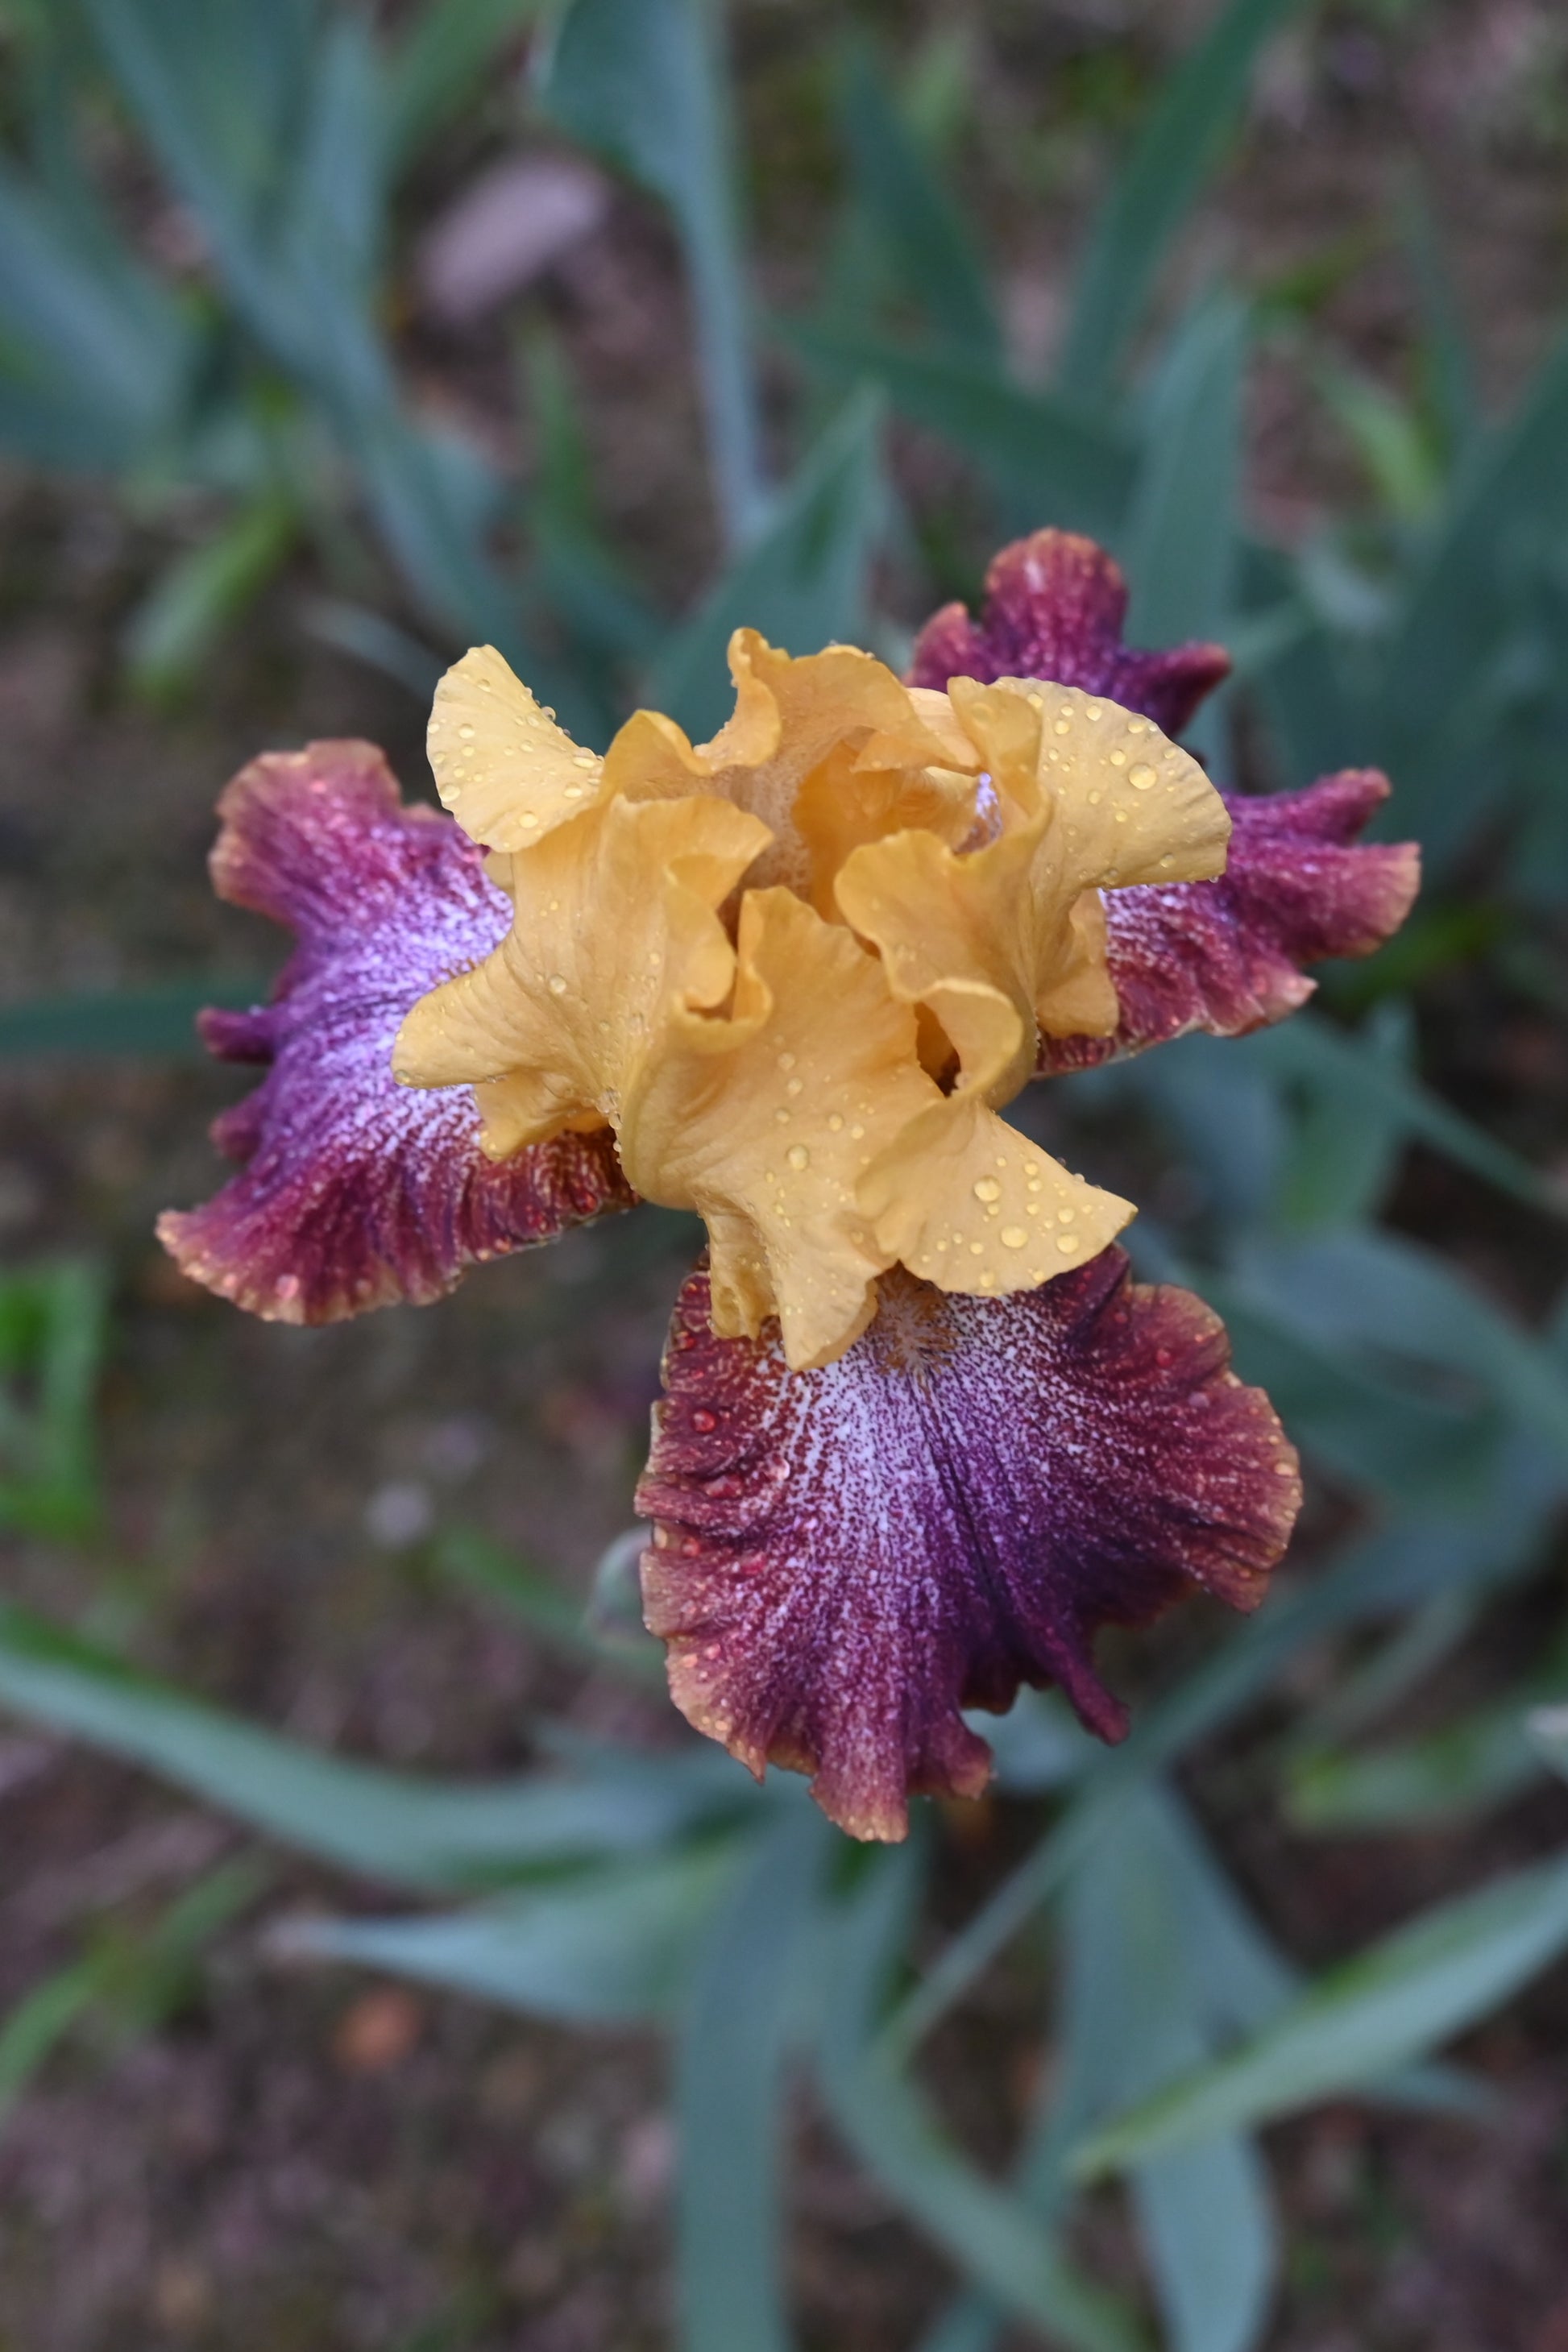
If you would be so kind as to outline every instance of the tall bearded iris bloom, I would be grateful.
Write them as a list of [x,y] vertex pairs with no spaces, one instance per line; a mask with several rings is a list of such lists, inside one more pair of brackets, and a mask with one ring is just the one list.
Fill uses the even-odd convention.
[[268,1007],[204,1019],[215,1051],[270,1065],[261,1087],[216,1129],[243,1171],[205,1208],[164,1217],[161,1234],[186,1272],[263,1316],[312,1323],[449,1289],[467,1266],[644,1198],[700,1214],[710,1247],[679,1298],[639,1510],[655,1524],[642,1588],[681,1711],[760,1773],[769,1759],[808,1772],[824,1809],[857,1836],[900,1836],[910,1791],[978,1793],[991,1759],[961,1710],[1006,1707],[1022,1682],[1059,1685],[1093,1730],[1115,1739],[1126,1720],[1091,1661],[1099,1625],[1146,1622],[1194,1582],[1244,1609],[1257,1603],[1300,1507],[1298,1461],[1264,1395],[1236,1380],[1218,1321],[1187,1292],[1134,1286],[1114,1238],[1133,1209],[1046,1154],[1003,1115],[1029,1082],[1200,1028],[1230,1035],[1281,1016],[1310,992],[1304,961],[1371,950],[1404,919],[1416,883],[1415,851],[1354,842],[1387,785],[1363,772],[1265,800],[1226,799],[1173,740],[1226,662],[1213,646],[1142,655],[1122,646],[1121,575],[1089,541],[1043,531],[997,558],[981,620],[951,606],[921,633],[910,683],[847,646],[795,660],[742,629],[731,645],[736,711],[704,746],[657,713],[635,714],[602,757],[575,746],[492,650],[468,654],[437,688],[428,747],[446,815],[404,805],[378,752],[342,742],[259,760],[227,789],[214,868],[219,892],[294,925],[300,943]]

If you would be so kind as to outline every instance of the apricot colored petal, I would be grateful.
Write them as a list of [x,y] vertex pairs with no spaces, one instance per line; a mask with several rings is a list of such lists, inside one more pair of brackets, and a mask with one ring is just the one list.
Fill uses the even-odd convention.
[[1002,1301],[948,1297],[898,1277],[884,1282],[881,1311],[852,1349],[823,1370],[791,1374],[773,1329],[755,1341],[714,1337],[704,1274],[689,1278],[677,1308],[665,1362],[666,1391],[637,1506],[657,1528],[642,1565],[647,1622],[668,1643],[671,1691],[683,1714],[760,1775],[768,1761],[812,1774],[816,1799],[853,1836],[902,1837],[910,1792],[977,1795],[990,1776],[990,1749],[963,1723],[961,1708],[1005,1709],[1022,1684],[1059,1685],[1089,1727],[1110,1740],[1123,1736],[1127,1717],[1095,1672],[1091,1643],[1100,1625],[1142,1623],[1197,1586],[1244,1610],[1258,1603],[1300,1504],[1296,1459],[1266,1398],[1231,1375],[1223,1327],[1190,1293],[1132,1286],[1122,1253],[1112,1250],[1042,1288]]
[[[773,647],[753,630],[741,629],[731,638],[730,661],[737,694],[736,710],[711,742],[694,748],[676,723],[655,712],[638,711],[621,728],[605,756],[605,789],[637,801],[710,791],[763,819],[773,837],[749,878],[757,887],[782,885],[798,889],[829,913],[831,874],[843,845],[921,817],[961,837],[973,814],[973,784],[951,772],[976,768],[973,748],[955,721],[945,695],[910,690],[883,663],[857,648],[837,646],[798,659]],[[803,788],[826,762],[833,773],[803,800]]]
[[570,1226],[632,1202],[608,1132],[572,1136],[496,1168],[483,1156],[472,1096],[415,1096],[392,1080],[391,1041],[409,1003],[445,974],[489,950],[504,929],[510,909],[482,873],[480,855],[452,822],[428,809],[404,806],[382,755],[367,743],[327,742],[256,761],[226,791],[212,868],[218,895],[294,927],[300,941],[269,1004],[244,1013],[209,1012],[200,1024],[208,1045],[222,1057],[269,1066],[259,1087],[215,1123],[215,1140],[245,1167],[210,1202],[160,1220],[159,1234],[185,1274],[268,1319],[323,1323],[399,1300],[428,1301],[452,1288],[468,1265],[552,1238]]
[[914,1015],[890,995],[881,968],[841,926],[829,925],[788,890],[747,891],[741,906],[733,1008],[727,1017],[678,1016],[669,1023],[662,1053],[625,1104],[619,1129],[624,1163],[650,1198],[699,1212],[710,1231],[713,1311],[724,1333],[754,1335],[768,1314],[780,1317],[786,1360],[797,1368],[825,1362],[852,1342],[875,1307],[874,1278],[890,1261],[857,1202],[855,1186],[874,1158],[942,1097],[917,1062]]
[[1101,1251],[1136,1213],[1131,1203],[1077,1177],[1003,1120],[973,1092],[961,1091],[929,1105],[867,1169],[856,1194],[886,1255],[942,1290],[999,1296],[1037,1286]]
[[1179,734],[1205,696],[1229,674],[1230,658],[1220,646],[1192,643],[1162,652],[1134,651],[1121,642],[1129,593],[1118,565],[1090,540],[1060,530],[1042,530],[1001,550],[988,570],[982,616],[975,622],[962,604],[948,604],[927,623],[916,641],[910,676],[915,685],[940,688],[956,676],[989,682],[1005,677],[1047,679],[1101,696],[1151,719],[1169,736]]
[[498,948],[483,961],[422,1000],[409,1013],[395,1043],[395,1067],[403,1082],[421,1088],[493,1080],[480,1094],[489,1147],[499,1153],[541,1140],[585,1117],[615,1119],[647,1064],[658,1055],[668,1019],[679,1006],[716,1004],[731,989],[734,955],[716,910],[768,837],[759,821],[718,800],[700,798],[634,803],[619,797],[555,831],[511,865],[512,922]]
[[1388,794],[1388,782],[1375,771],[1352,771],[1297,792],[1226,799],[1233,827],[1227,870],[1215,880],[1171,887],[1136,888],[1107,895],[1107,963],[1121,1007],[1114,1036],[1058,1035],[1042,1040],[1040,1068],[1052,1071],[1085,1066],[1197,1030],[1232,1036],[1279,1020],[1314,991],[1301,966],[1326,958],[1371,954],[1400,927],[1419,887],[1419,855],[1415,844],[1359,844],[1355,837]]
[[[1037,790],[1052,810],[1053,886],[1074,898],[1084,889],[1206,877],[1223,871],[1230,829],[1224,801],[1194,758],[1167,739],[1146,717],[1080,690],[1013,678],[989,687],[955,677],[951,693],[953,709],[975,744],[999,793],[1022,795],[1028,784],[1022,770],[1031,755],[1037,761]],[[1037,738],[1021,737],[1017,709],[1020,701],[1037,719]]]
[[603,791],[603,760],[574,743],[492,646],[473,648],[442,677],[436,690],[427,733],[428,755],[442,802],[473,841],[506,853],[528,847],[598,800]]

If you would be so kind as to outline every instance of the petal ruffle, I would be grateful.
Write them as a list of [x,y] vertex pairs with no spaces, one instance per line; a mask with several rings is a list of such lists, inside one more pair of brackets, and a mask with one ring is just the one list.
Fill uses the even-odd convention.
[[1084,1720],[1105,1738],[1121,1737],[1126,1715],[1095,1673],[1090,1643],[1100,1624],[1144,1622],[1195,1583],[1242,1609],[1255,1606],[1292,1527],[1301,1495],[1296,1459],[1266,1398],[1230,1373],[1224,1328],[1190,1293],[1132,1286],[1124,1255],[1114,1249],[1039,1289],[1001,1301],[947,1296],[903,1276],[883,1281],[881,1311],[853,1349],[822,1370],[791,1375],[773,1333],[754,1343],[712,1336],[706,1274],[689,1277],[674,1318],[650,1462],[637,1500],[658,1530],[642,1565],[647,1622],[668,1645],[670,1688],[684,1714],[761,1775],[767,1760],[812,1774],[817,1801],[850,1834],[891,1840],[905,1833],[909,1792],[976,1795],[989,1778],[990,1750],[962,1721],[962,1707],[1006,1708],[1022,1683],[1060,1685]]
[[1048,528],[1002,549],[988,568],[982,616],[976,622],[962,604],[948,604],[928,621],[916,640],[910,676],[916,687],[942,688],[955,676],[990,682],[1007,676],[1047,679],[1108,698],[1152,719],[1168,736],[1179,734],[1203,698],[1230,672],[1229,656],[1215,644],[1189,644],[1157,653],[1129,648],[1121,640],[1129,592],[1119,566],[1095,541]]
[[1121,1010],[1112,1036],[1041,1037],[1039,1069],[1052,1073],[1089,1066],[1197,1030],[1231,1037],[1279,1020],[1310,996],[1316,985],[1300,967],[1324,958],[1371,954],[1401,926],[1419,887],[1419,852],[1415,843],[1360,845],[1355,838],[1389,793],[1388,781],[1376,771],[1349,771],[1300,791],[1257,797],[1225,795],[1233,827],[1226,871],[1215,881],[1113,892],[1106,896],[1107,965]]
[[185,1274],[268,1319],[320,1324],[400,1300],[428,1301],[451,1289],[468,1265],[528,1246],[633,1200],[607,1131],[573,1134],[496,1166],[479,1151],[479,1117],[471,1093],[413,1094],[392,1079],[391,1043],[409,1005],[437,982],[491,950],[510,921],[509,901],[485,877],[480,855],[455,824],[431,810],[405,806],[381,753],[364,742],[326,742],[255,761],[226,788],[212,867],[218,895],[294,927],[300,941],[267,1007],[203,1015],[203,1037],[224,1058],[271,1065],[258,1089],[215,1123],[215,1141],[245,1168],[207,1204],[162,1218],[158,1233]]

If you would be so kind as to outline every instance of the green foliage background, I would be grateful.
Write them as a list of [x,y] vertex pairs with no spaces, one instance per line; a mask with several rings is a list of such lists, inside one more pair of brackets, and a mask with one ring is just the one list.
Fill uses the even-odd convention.
[[[784,1778],[760,1790],[706,1748],[652,1757],[580,1740],[551,1769],[497,1785],[450,1784],[343,1760],[224,1714],[16,1605],[0,1605],[0,1706],[135,1761],[274,1840],[424,1899],[426,1908],[298,1928],[292,1946],[576,2023],[656,2019],[668,2030],[679,2137],[679,2255],[682,2352],[784,2352],[795,2341],[779,2246],[784,2098],[805,2072],[858,2159],[965,2282],[920,2352],[984,2352],[1008,2320],[1078,2352],[1246,2352],[1265,2332],[1280,2256],[1261,2127],[1329,2097],[1447,2109],[1488,2129],[1487,2086],[1438,2054],[1568,1948],[1568,1847],[1416,1916],[1382,1942],[1313,1977],[1252,1916],[1181,1789],[1189,1751],[1278,1701],[1307,1659],[1336,1662],[1331,1697],[1289,1715],[1251,1760],[1299,1831],[1413,1828],[1485,1809],[1568,1766],[1563,1660],[1421,1741],[1391,1739],[1384,1718],[1547,1559],[1568,1486],[1568,1300],[1543,1296],[1529,1328],[1379,1214],[1411,1147],[1444,1157],[1539,1219],[1562,1218],[1561,1186],[1462,1118],[1422,1079],[1408,993],[1470,939],[1468,882],[1484,844],[1494,928],[1524,971],[1536,921],[1568,896],[1568,342],[1547,358],[1510,414],[1489,415],[1419,195],[1402,226],[1426,322],[1421,394],[1403,402],[1331,353],[1309,353],[1321,394],[1378,493],[1373,508],[1287,550],[1255,526],[1241,485],[1243,399],[1258,353],[1302,340],[1301,319],[1219,276],[1171,317],[1163,266],[1227,149],[1258,58],[1293,0],[1229,0],[1146,110],[1080,248],[1058,371],[1048,383],[1011,373],[980,238],[944,184],[930,97],[848,37],[834,65],[845,197],[812,308],[761,316],[742,225],[722,17],[700,0],[569,0],[536,49],[531,106],[665,209],[685,259],[723,565],[683,614],[658,611],[598,526],[563,354],[541,329],[521,355],[541,461],[522,488],[420,411],[386,329],[399,188],[535,10],[523,0],[427,0],[391,35],[321,0],[38,0],[9,11],[19,133],[0,165],[0,445],[37,467],[115,477],[143,509],[199,487],[215,523],[152,587],[125,642],[132,684],[155,698],[190,692],[212,647],[301,546],[345,586],[315,601],[312,626],[421,689],[454,646],[489,640],[591,741],[645,698],[705,732],[724,709],[723,642],[742,619],[800,653],[837,636],[900,650],[875,589],[883,551],[933,541],[882,462],[889,417],[924,428],[965,465],[995,537],[1049,520],[1101,536],[1130,572],[1135,639],[1224,638],[1238,669],[1197,740],[1224,781],[1242,718],[1279,782],[1375,761],[1397,780],[1396,826],[1426,845],[1429,895],[1401,944],[1370,970],[1328,976],[1327,1009],[1239,1044],[1199,1039],[1071,1085],[1068,1118],[1147,1121],[1198,1180],[1190,1213],[1142,1216],[1130,1237],[1142,1270],[1190,1282],[1225,1314],[1244,1376],[1263,1381],[1352,1533],[1146,1706],[1125,1748],[1100,1751],[1049,1698],[1026,1702],[997,1729],[1001,1787],[1034,1809],[1037,1843],[935,1955],[923,1905],[938,1829],[927,1814],[905,1852],[852,1852]],[[0,1286],[0,1516],[68,1543],[92,1539],[93,1397],[104,1302],[89,1269],[25,1268]],[[1008,2178],[983,2172],[943,2120],[921,2063],[926,2039],[1002,1949],[1046,1923],[1056,2062]],[[257,1884],[226,1869],[184,1898],[149,1954],[94,1953],[0,2022],[0,2109],[93,2004],[142,2017]],[[0,1053],[174,1053],[205,989],[10,1006]],[[638,1678],[651,1661],[624,1629],[626,1553],[608,1560],[593,1612],[468,1538],[448,1563],[550,1638]],[[197,226],[211,269],[195,283],[161,274],[124,231],[92,165],[91,120],[108,107]],[[1152,2305],[1070,2251],[1077,2200],[1108,2178],[1125,2185],[1147,2252]],[[799,388],[791,416],[763,432],[758,366],[786,352]],[[362,592],[381,566],[399,585],[384,608]]]

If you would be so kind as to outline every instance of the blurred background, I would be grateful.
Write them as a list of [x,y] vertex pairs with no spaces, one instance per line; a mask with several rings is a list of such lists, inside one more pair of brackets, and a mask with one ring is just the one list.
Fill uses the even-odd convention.
[[[1568,1635],[1560,1533],[1568,1449],[1568,20],[1552,0],[0,0],[0,2347],[321,2352],[976,2352],[1046,2342],[1093,2352],[1563,2352],[1568,2343]],[[183,1281],[152,1240],[154,1213],[214,1188],[206,1122],[244,1087],[199,1056],[193,1012],[263,992],[284,941],[207,891],[216,793],[258,749],[364,734],[425,798],[424,715],[442,666],[488,639],[595,746],[644,698],[705,732],[725,708],[724,638],[742,620],[799,653],[844,636],[902,663],[914,628],[1012,535],[1048,521],[1095,533],[1129,570],[1135,641],[1223,637],[1237,673],[1192,738],[1223,782],[1267,791],[1377,761],[1397,786],[1388,830],[1426,845],[1428,886],[1402,938],[1281,1030],[1043,1087],[1018,1111],[1093,1175],[1146,1203],[1131,1247],[1213,1300],[1307,1456],[1310,1504],[1270,1607],[1244,1627],[1205,1603],[1106,1654],[1141,1728],[1111,1760],[1037,1696],[999,1727],[996,1794],[921,1815],[903,1854],[855,1854],[784,1782],[762,1794],[675,1718],[637,1616],[629,1506],[687,1225],[650,1211],[488,1270],[444,1306],[313,1333],[256,1325]]]

